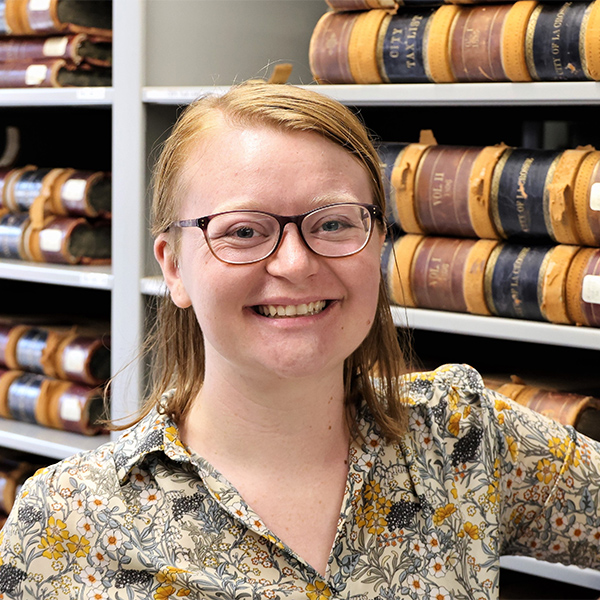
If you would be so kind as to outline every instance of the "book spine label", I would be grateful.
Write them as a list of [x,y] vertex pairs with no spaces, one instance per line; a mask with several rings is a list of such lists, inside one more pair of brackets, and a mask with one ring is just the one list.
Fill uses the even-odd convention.
[[43,402],[42,393],[42,387],[46,377],[33,373],[25,373],[14,381],[11,385],[8,391],[8,407],[13,418],[17,420],[32,423],[37,423],[36,414],[36,407],[39,402]]
[[446,146],[431,146],[420,160],[416,176],[414,198],[417,219],[426,233],[462,237],[477,237],[471,221],[469,207],[469,195],[471,172],[481,149],[476,147]]
[[16,357],[18,368],[28,371],[43,374],[44,370],[42,363],[42,357],[48,341],[48,331],[40,328],[31,327],[25,334],[20,337],[16,347]]
[[467,304],[464,292],[464,273],[469,254],[477,241],[466,239],[435,237],[425,237],[414,256],[411,269],[411,287],[418,307],[459,312],[467,312]]
[[502,58],[502,38],[505,20],[511,8],[510,4],[503,5],[462,7],[455,21],[450,44],[450,58],[453,72],[457,81],[465,82],[507,81],[508,78],[504,70]]
[[567,80],[578,81],[588,79],[584,69],[585,51],[582,45],[582,27],[590,2],[566,2],[561,4],[550,3],[540,4],[534,12],[528,25],[526,48],[527,65],[533,79],[541,81],[556,81]]
[[14,259],[27,259],[23,244],[25,232],[29,224],[29,217],[28,213],[8,213],[0,218],[0,257]]
[[488,262],[485,274],[485,293],[488,306],[491,312],[497,316],[535,320],[545,320],[541,307],[543,300],[543,284],[548,254],[555,246],[525,246],[513,243],[505,243],[498,246],[492,253]]
[[506,152],[499,161],[494,172],[491,194],[491,210],[496,228],[502,237],[507,239],[528,237],[553,238],[551,220],[548,208],[548,188],[561,155],[559,151],[515,149]]
[[394,83],[405,82],[429,82],[424,61],[424,47],[428,22],[435,9],[406,9],[392,16],[387,22],[386,27],[382,28],[378,50],[378,57],[383,81]]

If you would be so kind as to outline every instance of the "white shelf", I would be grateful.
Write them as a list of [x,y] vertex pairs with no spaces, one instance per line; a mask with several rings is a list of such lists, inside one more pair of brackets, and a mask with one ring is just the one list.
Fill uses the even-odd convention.
[[[407,308],[399,306],[391,306],[392,315],[396,326],[450,333],[455,333],[536,343],[600,350],[600,328],[580,327],[491,316],[484,316],[417,308]],[[162,276],[143,277],[140,286],[141,293],[147,295],[161,295],[167,292]]]
[[[320,92],[348,105],[389,106],[427,106],[462,105],[466,106],[485,105],[489,106],[510,105],[579,105],[600,104],[600,82],[580,82],[474,83],[439,84],[393,84],[371,85],[315,85],[303,86]],[[152,104],[180,105],[187,104],[199,97],[211,93],[223,94],[229,86],[165,87],[155,86],[143,88],[142,97],[144,102]]]
[[113,278],[110,266],[92,266],[64,265],[45,263],[34,263],[16,260],[0,259],[0,278],[25,281],[106,290],[112,290]]
[[515,571],[550,579],[595,590],[600,590],[600,572],[591,569],[557,563],[550,563],[529,557],[519,556],[503,556],[500,560],[501,567]]
[[156,296],[161,295],[166,295],[167,291],[167,288],[162,276],[152,276],[148,277],[144,277],[141,281],[140,286],[140,290],[142,294],[147,295],[152,295]]
[[405,327],[450,333],[455,333],[519,341],[589,349],[600,350],[600,328],[582,327],[492,316],[485,316],[417,308],[407,308],[399,306],[392,306],[391,311],[396,325]]
[[42,427],[34,424],[4,419],[0,419],[0,446],[40,455],[59,460],[66,458],[81,451],[92,450],[109,441],[111,437],[107,435],[87,436],[69,432]]
[[113,90],[109,87],[71,87],[69,88],[6,88],[0,89],[0,106],[85,106],[111,107],[113,98]]

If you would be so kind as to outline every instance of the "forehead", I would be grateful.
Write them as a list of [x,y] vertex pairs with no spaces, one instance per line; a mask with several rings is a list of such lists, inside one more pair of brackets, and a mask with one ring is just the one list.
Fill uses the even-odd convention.
[[184,190],[182,212],[204,210],[202,214],[238,208],[256,208],[284,214],[284,209],[302,212],[320,204],[336,201],[372,202],[372,192],[370,179],[365,168],[352,154],[339,145],[314,132],[285,131],[271,127],[248,127],[242,128],[222,125],[213,129],[190,149],[182,175]]

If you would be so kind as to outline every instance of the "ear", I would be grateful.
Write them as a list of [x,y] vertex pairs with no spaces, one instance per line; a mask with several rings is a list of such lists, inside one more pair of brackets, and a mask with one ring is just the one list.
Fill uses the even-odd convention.
[[161,268],[165,282],[170,292],[173,302],[180,308],[186,308],[191,306],[191,301],[184,286],[181,276],[178,261],[171,244],[166,234],[160,234],[156,239],[154,243],[154,254]]

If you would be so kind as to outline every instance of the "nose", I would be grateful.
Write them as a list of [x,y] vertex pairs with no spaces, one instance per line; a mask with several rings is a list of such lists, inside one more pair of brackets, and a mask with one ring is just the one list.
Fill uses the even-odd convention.
[[281,241],[277,249],[267,260],[267,270],[271,275],[299,281],[313,275],[318,269],[320,257],[313,252],[305,243],[296,225],[289,222],[284,228]]

